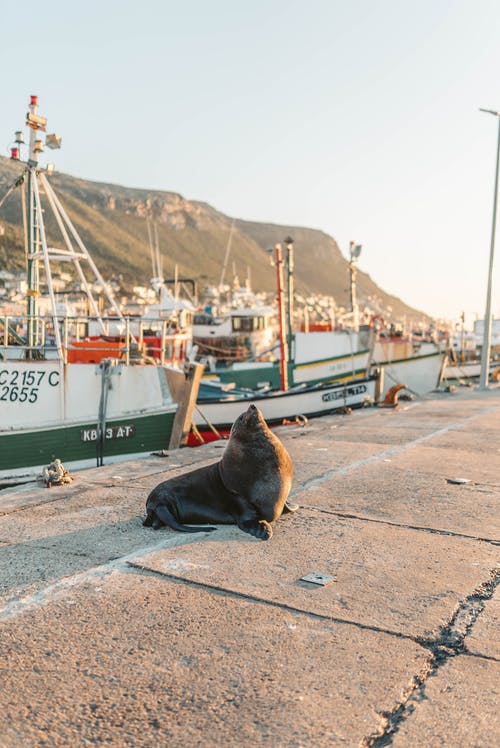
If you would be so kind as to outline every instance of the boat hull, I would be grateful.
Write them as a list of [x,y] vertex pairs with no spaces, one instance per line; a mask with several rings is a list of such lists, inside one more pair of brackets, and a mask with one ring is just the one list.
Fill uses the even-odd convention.
[[[447,383],[466,383],[475,382],[479,379],[481,371],[481,362],[472,361],[468,361],[457,364],[450,364],[445,367],[443,378]],[[490,378],[496,371],[500,370],[500,361],[490,360],[489,365],[489,370]]]
[[[0,433],[0,480],[5,482],[11,477],[23,475],[34,475],[58,457],[67,469],[75,468],[74,463],[87,462],[86,466],[96,465],[98,446],[96,420],[73,424],[66,424],[50,428],[30,429]],[[105,436],[102,456],[105,462],[107,458],[150,452],[168,448],[175,413],[170,411],[145,415],[136,414],[124,419],[112,419],[106,422]]]
[[[383,367],[385,372],[385,388],[382,397],[393,384],[405,384],[410,391],[420,396],[432,391],[439,385],[446,359],[445,355],[435,343],[413,343],[409,341],[376,341],[372,350],[362,347],[368,341],[359,333],[323,332],[297,333],[295,337],[295,356],[290,367],[293,384],[310,384],[348,381],[365,378],[369,368]],[[206,377],[215,376],[223,383],[234,382],[237,386],[255,389],[265,386],[279,387],[279,363],[267,364],[247,363],[233,366],[224,370],[220,368],[211,373],[207,373]]]
[[228,429],[239,415],[252,403],[258,406],[269,425],[279,425],[288,420],[294,421],[301,417],[313,418],[338,412],[348,408],[357,408],[375,403],[377,377],[370,377],[349,382],[296,388],[284,392],[280,391],[263,395],[256,393],[244,398],[211,399],[199,402],[200,412],[195,412],[194,421],[197,428],[203,432],[210,431],[207,420],[219,431]]
[[442,378],[444,368],[446,364],[446,355],[434,346],[418,351],[413,352],[395,348],[390,349],[385,345],[381,345],[377,343],[374,352],[374,364],[384,368],[384,387],[382,397],[395,384],[405,384],[408,390],[418,396],[422,396],[437,388]]
[[[57,457],[64,462],[96,459],[99,452],[101,465],[110,456],[141,453],[168,447],[177,407],[171,396],[164,366],[133,366],[110,362],[109,368],[89,364],[64,364],[60,361],[0,360],[0,480],[33,466],[47,465]],[[105,434],[98,442],[98,432]]]
[[293,370],[293,379],[295,384],[306,383],[314,383],[334,381],[344,381],[354,379],[360,379],[365,377],[369,366],[369,351],[365,350],[352,354],[314,361],[302,363],[295,363]]
[[[365,378],[369,364],[369,350],[352,353],[316,360],[305,361],[301,363],[294,363],[291,367],[291,372],[294,385],[303,384],[317,384],[325,382],[340,382]],[[266,386],[276,388],[280,387],[280,373],[279,362],[267,363],[260,363],[248,362],[244,364],[238,364],[225,368],[219,367],[213,372],[207,372],[203,377],[207,379],[216,378],[225,383],[235,382],[237,386],[258,389]]]

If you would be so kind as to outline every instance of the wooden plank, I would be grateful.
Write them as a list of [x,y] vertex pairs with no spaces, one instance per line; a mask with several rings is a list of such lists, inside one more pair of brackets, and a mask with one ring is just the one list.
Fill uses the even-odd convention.
[[204,370],[204,365],[199,363],[188,363],[183,371],[168,367],[165,367],[167,379],[171,394],[174,401],[179,405],[175,416],[169,445],[169,449],[174,449],[186,444],[193,418],[193,413],[197,397],[202,374]]

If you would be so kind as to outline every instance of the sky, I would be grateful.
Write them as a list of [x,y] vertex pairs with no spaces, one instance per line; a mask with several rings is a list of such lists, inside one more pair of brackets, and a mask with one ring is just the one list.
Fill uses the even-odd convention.
[[[0,0],[2,95],[0,99],[0,149],[8,156],[14,130],[22,128],[30,94],[39,95],[39,113],[48,118],[48,131],[63,135],[62,151],[49,153],[59,171],[90,180],[177,192],[189,199],[205,201],[230,217],[321,229],[335,238],[346,257],[350,239],[364,245],[358,266],[386,291],[433,316],[456,320],[465,311],[467,326],[485,315],[499,118],[479,112],[479,107],[500,110],[500,3],[496,0],[248,0],[85,0],[84,4],[50,0],[19,4]],[[494,264],[492,311],[500,318],[500,246]]]

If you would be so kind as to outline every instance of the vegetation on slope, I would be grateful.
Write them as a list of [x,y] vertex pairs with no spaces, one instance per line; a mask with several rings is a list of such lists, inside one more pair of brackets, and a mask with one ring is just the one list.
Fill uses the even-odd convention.
[[[204,203],[187,200],[175,193],[128,188],[116,185],[92,182],[57,173],[49,179],[104,277],[121,276],[125,287],[148,284],[152,273],[151,257],[148,237],[147,218],[156,224],[165,277],[173,277],[176,265],[180,276],[195,278],[201,288],[208,283],[218,284],[233,219]],[[305,295],[315,292],[335,297],[337,304],[347,307],[349,298],[348,265],[333,238],[318,230],[253,222],[237,219],[234,224],[230,259],[225,280],[231,281],[233,266],[242,282],[250,271],[253,289],[271,292],[275,289],[275,272],[271,266],[268,250],[289,235],[294,238],[297,291]],[[24,247],[22,233],[22,215],[16,195],[11,195],[0,210],[0,224],[5,231],[0,237],[0,269],[16,270],[24,266]],[[397,317],[406,314],[425,316],[379,288],[368,275],[358,270],[358,294],[361,303],[379,303],[381,310],[391,307]],[[7,188],[22,171],[22,165],[0,157],[0,200]],[[46,216],[48,237],[53,246],[61,245],[54,220],[47,209]]]

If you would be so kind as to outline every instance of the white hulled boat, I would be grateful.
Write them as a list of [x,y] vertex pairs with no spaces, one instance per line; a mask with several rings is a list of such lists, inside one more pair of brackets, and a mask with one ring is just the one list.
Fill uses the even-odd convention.
[[[20,191],[24,215],[27,276],[26,310],[24,314],[0,317],[0,480],[6,481],[14,476],[34,474],[58,457],[68,467],[102,464],[105,458],[119,458],[168,447],[177,406],[173,400],[167,379],[169,354],[168,346],[175,338],[160,330],[157,357],[145,356],[146,337],[142,328],[132,335],[130,320],[122,316],[110,290],[100,274],[76,229],[50,184],[48,177],[52,169],[40,166],[39,157],[44,148],[41,135],[46,130],[46,119],[38,114],[38,98],[32,95],[26,123],[30,129],[27,160],[21,162],[22,130],[16,133],[16,145],[11,150],[11,158],[23,167],[4,199],[12,192]],[[62,263],[71,269],[86,295],[90,314],[82,318],[62,316],[56,300],[52,279],[52,265]],[[100,286],[120,327],[120,335],[110,335],[110,321],[101,317],[91,289],[96,284]],[[50,212],[58,229],[58,246],[53,246],[55,232],[49,237],[45,225],[45,213]],[[56,135],[46,135],[45,146],[59,147],[61,138]],[[42,297],[47,300],[49,314],[42,314]],[[92,325],[96,328],[90,336],[88,327]]]

